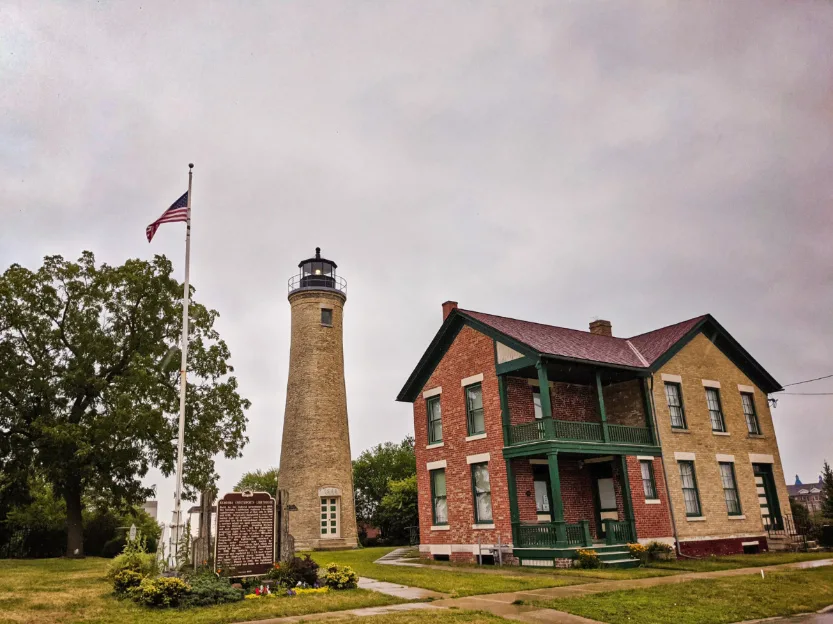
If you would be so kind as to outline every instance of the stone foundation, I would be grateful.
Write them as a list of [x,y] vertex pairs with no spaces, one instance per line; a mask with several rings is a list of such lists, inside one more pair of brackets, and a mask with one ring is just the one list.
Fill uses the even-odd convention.
[[694,557],[700,557],[712,555],[724,555],[743,554],[744,550],[744,544],[750,544],[756,541],[759,552],[768,552],[767,538],[764,536],[757,536],[755,537],[746,537],[706,540],[680,541],[680,550],[682,554]]

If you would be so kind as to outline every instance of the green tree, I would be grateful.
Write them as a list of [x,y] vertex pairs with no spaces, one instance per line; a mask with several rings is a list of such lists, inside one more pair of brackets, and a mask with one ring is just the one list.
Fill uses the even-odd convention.
[[353,463],[354,490],[357,520],[372,526],[379,526],[376,514],[378,507],[388,490],[388,480],[401,480],[416,474],[416,468],[413,436],[408,436],[399,443],[387,442],[364,451]]
[[279,476],[279,472],[277,468],[270,468],[266,470],[257,470],[245,473],[234,487],[234,491],[241,492],[246,490],[262,492],[269,492],[275,499],[277,495]]
[[822,515],[826,518],[833,518],[833,471],[826,460],[825,460],[822,471],[822,491],[821,495],[823,500],[822,505]]
[[386,539],[396,542],[407,542],[409,538],[409,527],[418,525],[418,493],[417,478],[415,474],[402,480],[388,482],[388,490],[382,499],[377,511],[378,525]]
[[[28,469],[39,471],[66,505],[67,523],[66,556],[83,556],[83,493],[90,491],[107,500],[111,506],[125,509],[142,501],[154,492],[140,481],[151,467],[158,467],[167,477],[175,468],[179,385],[177,346],[181,334],[182,286],[172,276],[172,264],[163,256],[155,256],[151,262],[133,259],[120,266],[97,265],[92,252],[84,252],[76,263],[57,256],[47,257],[36,272],[14,264],[0,276],[0,432],[0,474],[16,474]],[[192,301],[190,316],[185,468],[183,478],[187,498],[216,480],[214,457],[219,452],[230,458],[238,457],[247,440],[244,434],[249,402],[239,396],[228,349],[213,326],[218,313]]]

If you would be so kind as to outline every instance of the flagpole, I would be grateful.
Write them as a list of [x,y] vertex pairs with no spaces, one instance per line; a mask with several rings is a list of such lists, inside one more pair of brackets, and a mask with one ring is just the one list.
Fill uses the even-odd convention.
[[185,424],[187,356],[188,348],[190,282],[190,252],[191,230],[191,199],[193,168],[193,164],[189,162],[187,208],[185,269],[184,286],[180,378],[180,402],[177,455],[175,507],[175,512],[177,527],[177,538],[175,542],[175,553],[174,560],[176,565],[180,565],[178,549],[182,534],[183,526],[181,514],[181,502],[184,456],[184,434]]

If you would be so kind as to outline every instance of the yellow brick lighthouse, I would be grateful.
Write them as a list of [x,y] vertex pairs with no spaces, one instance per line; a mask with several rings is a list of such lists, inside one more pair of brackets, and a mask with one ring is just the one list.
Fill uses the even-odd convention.
[[337,264],[321,257],[319,247],[314,257],[299,263],[300,272],[289,280],[289,300],[291,307],[291,337],[290,360],[280,462],[280,487],[289,493],[289,532],[294,537],[296,550],[357,547],[357,539],[343,359],[343,310],[346,299],[346,281],[336,274]]

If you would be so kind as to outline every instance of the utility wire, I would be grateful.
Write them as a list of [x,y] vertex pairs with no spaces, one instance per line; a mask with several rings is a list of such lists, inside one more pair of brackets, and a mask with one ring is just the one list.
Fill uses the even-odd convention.
[[803,393],[799,392],[797,393],[785,392],[782,394],[789,395],[793,395],[816,396],[833,396],[833,392],[825,393]]
[[833,378],[833,374],[828,375],[816,378],[788,384],[786,384],[782,387],[794,386],[795,385],[799,385],[829,378]]

